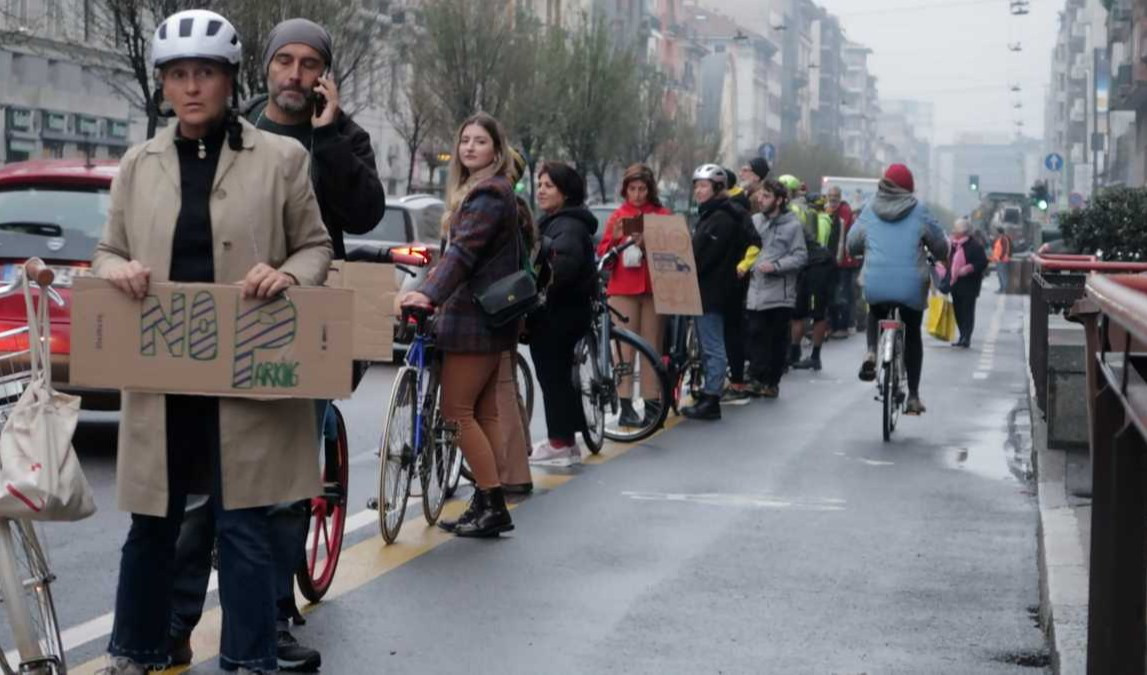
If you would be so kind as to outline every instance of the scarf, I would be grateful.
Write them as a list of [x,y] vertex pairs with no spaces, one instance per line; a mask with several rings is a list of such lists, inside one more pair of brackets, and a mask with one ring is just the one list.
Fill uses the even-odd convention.
[[966,256],[964,248],[964,244],[968,241],[969,237],[965,236],[955,237],[952,239],[953,251],[950,268],[950,280],[953,285],[960,277],[965,275],[964,270],[967,264]]

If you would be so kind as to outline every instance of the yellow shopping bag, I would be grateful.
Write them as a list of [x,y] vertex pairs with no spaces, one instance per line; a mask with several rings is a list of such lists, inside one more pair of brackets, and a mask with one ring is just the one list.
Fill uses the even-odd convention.
[[929,299],[928,313],[926,320],[926,328],[928,333],[935,338],[947,342],[955,340],[957,328],[953,306],[946,296],[939,294],[932,294]]

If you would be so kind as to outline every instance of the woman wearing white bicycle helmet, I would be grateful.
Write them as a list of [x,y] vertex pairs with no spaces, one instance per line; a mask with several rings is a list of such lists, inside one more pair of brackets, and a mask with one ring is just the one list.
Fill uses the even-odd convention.
[[716,420],[721,418],[720,401],[724,388],[728,363],[724,335],[724,313],[729,310],[727,299],[736,293],[738,285],[737,267],[751,242],[742,221],[748,214],[730,200],[727,188],[727,176],[723,168],[715,164],[706,164],[697,168],[693,175],[693,193],[699,209],[700,218],[695,228],[692,243],[702,301],[703,315],[695,319],[701,344],[704,369],[704,385],[700,400],[681,410],[682,414],[693,419]]
[[[164,99],[178,120],[126,154],[112,188],[108,220],[93,262],[94,271],[134,299],[144,299],[150,282],[242,283],[245,298],[270,298],[295,284],[318,285],[324,281],[333,250],[310,185],[308,153],[295,141],[258,131],[237,116],[232,107],[242,47],[233,25],[217,13],[197,10],[176,13],[158,26],[152,46],[152,62]],[[229,671],[268,672],[276,670],[274,569],[266,507],[279,502],[308,498],[320,492],[312,402],[304,400],[265,401],[125,392],[117,464],[118,506],[132,513],[132,523],[122,554],[108,672],[133,674],[168,665],[173,555],[188,494],[210,495],[216,524],[221,602],[224,615],[219,667]]]

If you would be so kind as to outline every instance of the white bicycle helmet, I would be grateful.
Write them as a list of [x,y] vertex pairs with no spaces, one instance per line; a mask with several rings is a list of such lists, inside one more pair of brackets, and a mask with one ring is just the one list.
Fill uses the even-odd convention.
[[187,10],[173,14],[160,24],[154,35],[151,50],[151,64],[153,70],[167,63],[178,59],[191,58],[207,59],[238,66],[242,56],[242,46],[235,28],[229,21],[217,13],[205,10]]
[[727,178],[725,171],[720,165],[711,164],[703,164],[694,171],[692,179],[694,182],[700,180],[707,180],[721,186],[725,186]]

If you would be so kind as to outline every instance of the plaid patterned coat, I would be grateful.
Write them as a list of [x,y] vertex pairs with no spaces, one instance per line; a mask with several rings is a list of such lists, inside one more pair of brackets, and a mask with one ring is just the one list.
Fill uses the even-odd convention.
[[508,179],[497,176],[482,181],[473,188],[450,221],[451,241],[440,261],[430,272],[419,290],[427,296],[438,309],[436,346],[446,352],[487,353],[500,352],[514,348],[517,342],[517,325],[492,329],[473,295],[486,288],[489,284],[518,270],[520,265],[520,253],[517,249],[514,237],[518,221],[513,189]]

